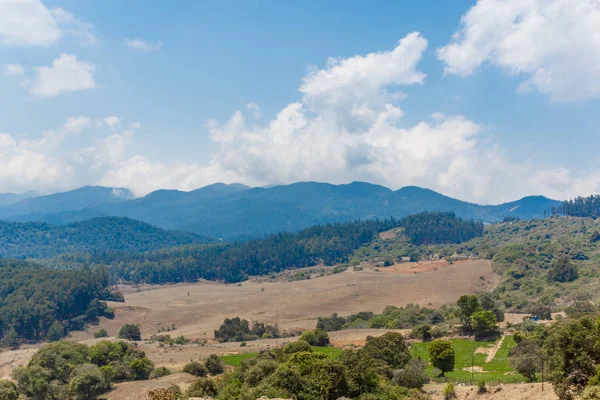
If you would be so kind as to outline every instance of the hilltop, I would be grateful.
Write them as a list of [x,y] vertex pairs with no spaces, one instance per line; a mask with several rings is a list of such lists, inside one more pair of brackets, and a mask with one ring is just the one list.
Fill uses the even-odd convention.
[[293,232],[318,224],[377,218],[399,218],[424,211],[441,211],[452,212],[461,218],[478,220],[489,223],[497,222],[508,216],[524,219],[542,218],[548,214],[559,202],[540,196],[526,197],[517,201],[496,205],[480,205],[451,198],[431,190],[412,186],[405,187],[395,191],[382,186],[361,182],[340,185],[312,182],[301,182],[265,188],[252,188],[238,184],[230,185],[219,183],[188,192],[173,190],[158,190],[138,199],[132,199],[132,194],[124,189],[87,187],[68,192],[23,200],[0,208],[0,218],[13,221],[35,221],[59,224],[75,222],[101,216],[121,216],[139,220],[167,229],[183,230],[226,239],[235,238],[260,237],[273,233],[285,231]]
[[54,225],[38,222],[30,222],[24,223],[0,221],[0,258],[45,258],[65,253],[98,252],[107,252],[116,251],[134,253],[189,244],[209,243],[213,240],[207,237],[187,232],[168,231],[142,222],[120,217],[103,217],[66,225]]

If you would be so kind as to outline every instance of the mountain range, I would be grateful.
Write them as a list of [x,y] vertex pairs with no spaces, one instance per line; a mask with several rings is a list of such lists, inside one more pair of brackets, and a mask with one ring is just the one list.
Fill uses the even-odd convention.
[[258,237],[281,231],[295,231],[317,224],[372,218],[400,217],[424,211],[450,211],[463,218],[479,220],[490,223],[501,220],[508,215],[528,220],[543,216],[560,202],[541,196],[530,196],[512,202],[496,205],[480,205],[451,198],[431,190],[412,186],[405,187],[395,191],[382,186],[361,182],[340,185],[312,182],[302,182],[265,188],[253,188],[239,184],[216,183],[193,191],[159,190],[136,199],[128,189],[89,186],[63,193],[19,199],[9,204],[0,205],[0,219],[21,222],[36,221],[59,225],[79,222],[99,217],[112,216],[125,217],[142,221],[162,228],[195,233],[220,238]]

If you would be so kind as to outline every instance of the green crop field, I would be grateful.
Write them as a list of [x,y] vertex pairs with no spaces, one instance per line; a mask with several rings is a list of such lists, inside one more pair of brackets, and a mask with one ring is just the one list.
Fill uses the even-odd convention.
[[[242,361],[256,357],[259,354],[256,352],[245,353],[222,356],[220,357],[224,364],[232,366],[240,366]],[[341,354],[342,350],[338,348],[332,347],[324,347],[312,346],[314,352],[326,354],[329,358],[337,358]]]
[[[514,372],[510,366],[508,355],[510,348],[516,344],[511,336],[506,336],[496,354],[490,362],[486,363],[487,354],[475,352],[482,347],[494,347],[495,342],[478,342],[470,340],[458,339],[451,339],[452,345],[455,352],[455,367],[454,371],[446,373],[445,378],[440,378],[436,375],[432,366],[428,364],[428,372],[433,380],[445,380],[459,382],[475,382],[481,380],[493,383],[513,383],[524,382],[525,378],[521,375]],[[429,363],[428,347],[429,343],[414,343],[411,347],[410,351],[413,358],[419,357]],[[473,373],[470,371],[473,365]]]

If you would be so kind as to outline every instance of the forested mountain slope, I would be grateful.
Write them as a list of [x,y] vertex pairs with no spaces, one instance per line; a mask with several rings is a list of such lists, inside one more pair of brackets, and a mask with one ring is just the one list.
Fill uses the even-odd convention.
[[187,232],[167,231],[142,222],[120,217],[102,217],[67,225],[53,225],[37,222],[18,223],[0,221],[0,258],[46,258],[65,253],[84,252],[104,252],[108,251],[139,252],[196,243],[207,243],[213,240],[207,237]]
[[[412,186],[394,191],[385,187],[362,182],[340,185],[312,182],[302,182],[265,188],[252,188],[242,185],[215,184],[189,192],[170,190],[159,190],[141,198],[127,201],[106,196],[94,204],[89,200],[74,200],[78,193],[74,191],[20,202],[6,207],[0,207],[0,218],[16,221],[41,221],[53,223],[68,223],[104,215],[121,216],[140,220],[163,228],[189,231],[226,239],[245,237],[263,237],[269,234],[284,231],[293,232],[318,224],[352,221],[358,219],[383,218],[399,218],[424,211],[437,211],[452,212],[462,218],[480,220],[484,222],[498,222],[508,215],[522,219],[540,218],[550,214],[552,208],[560,203],[540,196],[527,197],[517,201],[494,206],[479,205],[454,199],[433,191]],[[72,200],[64,202],[55,202],[53,196],[68,196]],[[105,193],[112,193],[112,188],[103,188]]]

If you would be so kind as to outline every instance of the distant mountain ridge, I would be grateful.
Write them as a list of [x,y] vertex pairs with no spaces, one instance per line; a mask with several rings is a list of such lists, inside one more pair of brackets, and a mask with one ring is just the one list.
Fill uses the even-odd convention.
[[[100,216],[117,216],[135,219],[163,228],[194,232],[220,238],[257,237],[280,231],[296,231],[313,225],[332,222],[344,222],[357,219],[394,217],[398,218],[424,211],[444,211],[453,212],[459,217],[487,222],[495,222],[511,215],[523,219],[541,218],[560,202],[541,196],[531,196],[512,202],[496,205],[480,205],[451,198],[431,190],[413,186],[405,187],[395,191],[385,187],[363,182],[357,182],[341,185],[313,182],[300,182],[266,188],[252,188],[239,184],[228,184],[218,183],[188,192],[173,190],[158,190],[140,198],[133,199],[133,195],[127,190],[99,187],[85,187],[73,191],[28,199],[0,208],[0,219],[15,221],[41,221],[57,224],[81,221]],[[123,194],[115,197],[115,191]]]

